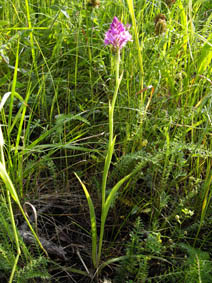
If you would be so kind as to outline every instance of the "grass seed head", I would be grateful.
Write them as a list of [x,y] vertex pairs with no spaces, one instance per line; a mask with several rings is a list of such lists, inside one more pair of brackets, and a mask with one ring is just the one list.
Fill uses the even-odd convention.
[[167,27],[166,22],[166,16],[162,14],[158,14],[155,18],[154,20],[155,24],[155,32],[157,35],[161,34],[165,32]]

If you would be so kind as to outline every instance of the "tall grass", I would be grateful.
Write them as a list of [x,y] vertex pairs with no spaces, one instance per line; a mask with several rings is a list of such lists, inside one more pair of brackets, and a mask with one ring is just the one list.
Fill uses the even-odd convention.
[[[18,233],[14,220],[16,215],[15,202],[20,208],[26,198],[34,199],[45,193],[72,193],[75,171],[84,185],[84,192],[94,200],[90,208],[96,211],[95,224],[91,230],[94,244],[90,260],[97,266],[106,266],[105,262],[114,267],[113,263],[123,256],[124,262],[130,249],[127,245],[126,255],[121,247],[113,257],[107,249],[107,241],[110,241],[111,251],[129,233],[139,215],[144,224],[137,234],[140,238],[146,230],[150,236],[144,246],[138,247],[137,252],[154,256],[160,244],[156,235],[160,235],[164,247],[159,257],[172,262],[173,269],[164,261],[160,270],[153,274],[154,260],[142,260],[141,271],[149,264],[150,269],[145,269],[146,278],[153,278],[169,272],[183,272],[176,259],[187,252],[182,247],[182,242],[200,249],[210,251],[211,201],[211,92],[212,88],[211,73],[212,46],[211,1],[189,0],[163,1],[100,1],[99,8],[88,5],[88,1],[44,1],[32,0],[16,1],[2,1],[0,12],[0,94],[2,103],[0,116],[2,133],[5,144],[1,151],[1,175],[4,181],[0,184],[13,196],[8,201],[14,234]],[[130,23],[133,42],[127,45],[121,56],[120,70],[124,70],[114,110],[114,125],[113,130],[116,142],[104,186],[105,196],[103,201],[108,202],[107,212],[113,228],[109,229],[105,221],[100,240],[103,244],[97,261],[97,247],[99,227],[98,210],[101,203],[101,180],[107,148],[109,131],[108,118],[108,100],[112,99],[116,79],[114,71],[114,58],[103,44],[104,34],[115,15],[125,24]],[[155,19],[158,14],[162,14],[166,17],[162,22],[164,29],[162,33],[157,33]],[[129,175],[128,180],[117,190],[113,190],[118,182]],[[20,255],[18,243],[16,240],[17,255],[12,278]],[[130,175],[138,163],[141,167],[135,175]],[[116,201],[109,204],[111,191]],[[79,185],[78,192],[83,199],[83,194]],[[192,266],[195,266],[195,256],[192,256]],[[139,262],[137,256],[133,266]],[[197,251],[197,258],[202,258]],[[188,269],[186,261],[184,267]],[[189,276],[191,269],[185,276]],[[181,273],[179,280],[183,278]]]

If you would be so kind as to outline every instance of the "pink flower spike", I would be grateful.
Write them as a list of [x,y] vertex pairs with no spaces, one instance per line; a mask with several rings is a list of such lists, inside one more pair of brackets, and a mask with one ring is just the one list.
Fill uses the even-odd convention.
[[125,46],[128,41],[132,41],[132,37],[128,31],[130,25],[126,25],[126,30],[125,27],[121,22],[120,23],[117,17],[114,17],[112,24],[110,25],[110,29],[106,32],[104,42],[105,45],[109,45],[111,44],[116,49],[114,50],[120,49],[120,50]]

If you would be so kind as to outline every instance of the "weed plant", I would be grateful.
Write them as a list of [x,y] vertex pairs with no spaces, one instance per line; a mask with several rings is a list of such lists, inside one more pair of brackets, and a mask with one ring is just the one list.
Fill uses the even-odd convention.
[[[16,282],[24,270],[37,273],[39,265],[49,269],[50,274],[53,269],[51,265],[45,265],[45,255],[36,256],[16,233],[20,227],[16,220],[20,210],[16,207],[18,198],[20,207],[27,201],[33,204],[45,197],[51,204],[51,194],[60,198],[62,194],[77,194],[79,198],[84,199],[83,191],[74,174],[76,172],[92,198],[96,214],[97,233],[100,229],[102,188],[101,183],[108,146],[109,128],[108,101],[112,100],[116,83],[115,58],[109,47],[104,47],[104,36],[115,15],[125,24],[132,24],[129,30],[133,40],[127,44],[121,52],[120,67],[123,73],[114,110],[114,134],[116,138],[105,190],[106,199],[110,194],[113,187],[140,165],[139,170],[124,183],[116,193],[106,221],[99,266],[93,266],[90,244],[80,236],[82,246],[89,246],[87,252],[81,254],[74,243],[66,242],[64,248],[70,257],[67,261],[61,262],[53,258],[70,282],[90,282],[92,278],[99,283],[105,277],[120,282],[211,282],[211,219],[212,215],[211,204],[211,163],[212,151],[211,134],[212,82],[211,78],[212,42],[212,5],[210,0],[183,0],[169,1],[127,0],[106,1],[18,0],[10,1],[2,0],[0,4],[0,110],[1,128],[4,141],[1,156],[2,171],[1,194],[7,196],[7,203],[1,197],[0,216],[2,225],[1,234],[1,273],[4,279],[12,273]],[[79,234],[85,233],[91,242],[89,215],[79,204],[77,219],[72,219]],[[62,222],[54,225],[63,226],[69,236],[74,234],[65,218]],[[4,176],[10,180],[14,191],[10,191]],[[74,204],[70,202],[70,211],[66,215],[69,220]],[[17,257],[17,239],[20,244],[21,254]],[[55,240],[59,246],[67,235]],[[9,212],[10,221],[5,222],[5,211]],[[43,237],[51,233],[43,229]],[[72,265],[70,258],[78,264]],[[32,279],[26,275],[26,281]]]
[[[1,282],[7,282],[14,264],[16,255],[16,251],[13,244],[15,241],[14,236],[14,232],[12,229],[10,218],[10,214],[7,207],[7,203],[3,197],[1,197],[0,216],[1,222],[0,237],[1,241],[0,250],[0,276]],[[13,280],[15,282],[28,282],[37,278],[41,282],[45,282],[41,280],[45,280],[50,278],[47,268],[48,261],[45,257],[41,255],[33,256],[30,251],[24,243],[22,239],[19,236],[20,246],[23,253],[19,260],[19,264],[16,270]]]

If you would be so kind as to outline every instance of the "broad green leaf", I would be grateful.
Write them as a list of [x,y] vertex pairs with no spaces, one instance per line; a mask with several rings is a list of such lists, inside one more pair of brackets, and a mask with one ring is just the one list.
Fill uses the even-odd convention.
[[197,71],[200,75],[201,74],[209,67],[211,68],[210,64],[211,66],[212,52],[212,33],[205,42],[200,52],[199,58],[197,64]]
[[77,178],[79,181],[83,189],[88,203],[90,214],[91,231],[92,235],[92,258],[94,266],[96,266],[96,262],[97,248],[97,233],[96,222],[96,218],[94,206],[92,200],[88,191],[86,187],[79,177],[76,173],[74,173]]

